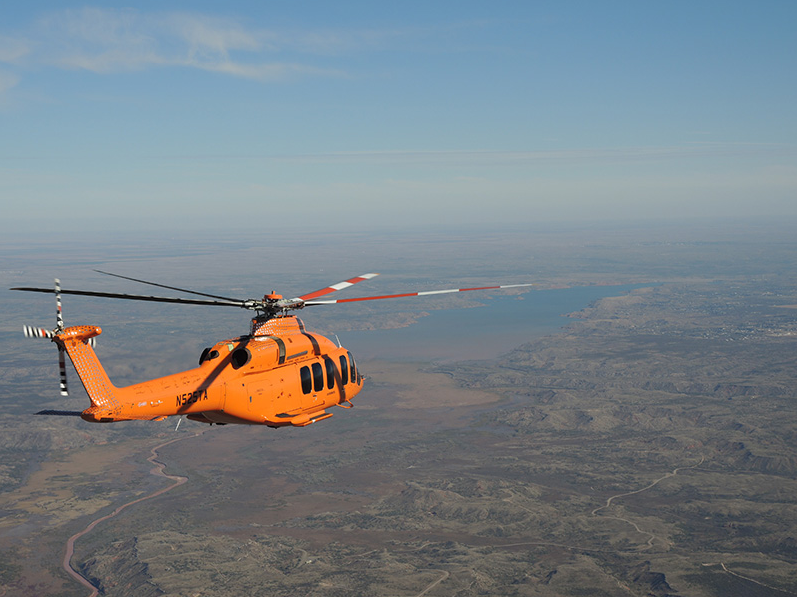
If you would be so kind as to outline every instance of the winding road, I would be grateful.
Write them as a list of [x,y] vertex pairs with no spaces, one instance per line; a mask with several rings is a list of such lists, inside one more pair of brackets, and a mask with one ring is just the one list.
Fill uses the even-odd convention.
[[432,589],[440,583],[447,579],[450,575],[450,573],[446,571],[442,570],[435,570],[442,573],[441,577],[431,583],[415,597],[422,597],[428,593]]
[[173,439],[151,448],[151,455],[147,460],[155,466],[149,473],[174,481],[172,484],[153,493],[136,499],[117,507],[114,511],[91,522],[86,528],[72,536],[68,539],[62,566],[69,575],[87,588],[91,590],[90,597],[95,597],[99,596],[99,590],[71,564],[74,551],[75,542],[82,537],[90,532],[100,523],[114,517],[127,508],[134,505],[161,495],[181,485],[187,481],[187,477],[165,474],[164,470],[166,465],[158,461],[158,450],[173,443],[201,435],[201,432],[194,434]]
[[[592,516],[598,516],[598,512],[611,507],[613,500],[641,493],[652,488],[662,481],[673,476],[677,475],[679,471],[691,469],[698,467],[704,462],[706,456],[702,456],[700,461],[694,465],[679,467],[657,479],[648,485],[640,489],[615,495],[608,498],[603,506],[594,509],[591,513]],[[628,519],[615,516],[607,516],[605,517],[624,522],[633,526],[638,533],[648,536],[647,546],[641,549],[649,549],[653,547],[653,541],[660,538],[654,534],[643,530],[634,522]],[[665,540],[661,540],[669,547],[670,543]]]

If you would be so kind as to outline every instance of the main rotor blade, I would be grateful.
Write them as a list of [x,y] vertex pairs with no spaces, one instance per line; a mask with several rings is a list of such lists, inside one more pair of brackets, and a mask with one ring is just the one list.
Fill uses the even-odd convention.
[[379,275],[378,273],[367,273],[330,286],[298,297],[300,299],[306,301],[338,291],[349,287],[360,282],[371,279]]
[[311,301],[306,301],[305,304],[310,306],[314,305],[331,304],[362,301],[377,300],[408,297],[419,296],[423,296],[452,293],[468,291],[483,290],[494,290],[534,286],[532,283],[521,284],[494,286],[468,288],[427,291],[378,296],[352,298],[333,300]]
[[[215,306],[233,306],[243,308],[249,308],[246,302],[237,300],[225,301],[217,301],[197,299],[168,297],[149,296],[92,291],[72,290],[61,289],[61,294],[67,294],[131,300],[158,302],[181,304],[206,305]],[[46,293],[52,294],[55,291],[51,288],[40,288],[18,287],[10,290]]]
[[235,302],[240,300],[238,299],[208,294],[200,292],[166,285],[125,276],[100,270],[94,270],[94,271],[102,274],[149,285],[178,291],[221,300]]

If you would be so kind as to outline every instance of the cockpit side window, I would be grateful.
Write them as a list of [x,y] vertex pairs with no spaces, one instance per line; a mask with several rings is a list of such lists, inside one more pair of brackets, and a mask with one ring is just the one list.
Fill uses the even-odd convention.
[[351,352],[347,352],[350,365],[350,378],[353,383],[357,383],[358,379],[358,374],[355,361],[353,356]]
[[349,368],[348,363],[345,356],[341,355],[339,359],[340,363],[340,369],[342,378],[341,381],[342,385],[348,384],[349,376]]

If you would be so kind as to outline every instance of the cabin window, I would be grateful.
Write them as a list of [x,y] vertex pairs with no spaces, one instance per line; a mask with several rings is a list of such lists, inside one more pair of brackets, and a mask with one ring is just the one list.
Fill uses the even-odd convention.
[[340,361],[340,369],[342,378],[340,382],[344,385],[348,384],[349,374],[349,369],[347,361],[345,356],[341,355],[339,359]]
[[300,370],[300,374],[302,390],[304,394],[309,394],[312,390],[312,378],[309,367],[303,366]]
[[316,392],[323,390],[324,385],[324,381],[323,370],[320,363],[312,363],[313,383],[313,390]]
[[335,384],[336,368],[334,362],[329,358],[325,357],[325,364],[327,380],[327,389],[333,389]]
[[234,369],[238,369],[242,367],[248,363],[251,358],[251,353],[245,348],[239,348],[232,352],[231,359],[231,364]]

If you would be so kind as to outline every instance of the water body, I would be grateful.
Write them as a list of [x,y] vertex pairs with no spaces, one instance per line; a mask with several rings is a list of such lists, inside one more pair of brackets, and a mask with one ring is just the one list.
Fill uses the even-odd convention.
[[[448,361],[494,359],[521,345],[557,332],[574,321],[565,315],[579,310],[602,298],[626,294],[632,290],[646,285],[632,285],[576,287],[564,289],[530,291],[518,296],[495,297],[485,300],[485,306],[432,311],[413,325],[400,329],[348,332],[340,336],[341,342],[361,360],[372,358],[409,361],[418,360]],[[422,310],[422,298],[416,298],[417,307]]]

